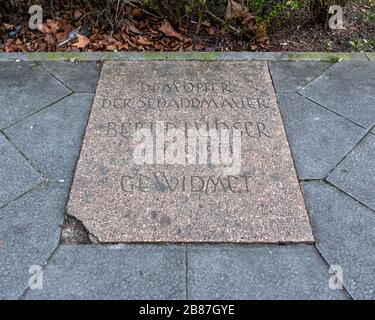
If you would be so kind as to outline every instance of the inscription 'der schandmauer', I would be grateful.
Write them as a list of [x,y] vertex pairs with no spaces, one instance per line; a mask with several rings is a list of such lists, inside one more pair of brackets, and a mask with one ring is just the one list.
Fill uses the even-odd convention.
[[311,231],[298,183],[268,70],[266,64],[262,62],[111,62],[104,65],[87,129],[67,211],[84,222],[87,228],[101,241],[118,242],[147,241],[206,241],[263,242],[312,241]]

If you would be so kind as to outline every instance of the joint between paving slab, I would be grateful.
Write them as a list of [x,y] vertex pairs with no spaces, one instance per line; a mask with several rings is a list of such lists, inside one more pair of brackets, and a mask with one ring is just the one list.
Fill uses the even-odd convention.
[[137,61],[158,60],[163,61],[167,60],[180,61],[209,61],[222,60],[245,61],[249,60],[274,61],[307,61],[336,62],[344,60],[359,60],[366,61],[370,60],[368,55],[363,52],[249,52],[245,51],[241,52],[219,52],[214,51],[210,52],[41,52],[19,53],[0,53],[0,61],[96,61],[100,60],[109,61]]
[[36,111],[18,119],[13,123],[10,125],[6,127],[1,129],[3,132],[7,130],[16,125],[24,120],[29,118],[37,114],[54,105],[58,103],[68,97],[74,94],[74,92],[71,92],[66,95],[62,97],[61,97],[45,106],[42,108]]
[[297,92],[307,87],[314,81],[321,76],[327,72],[334,66],[335,66],[336,63],[340,63],[338,62],[333,62],[335,63],[330,63],[332,64],[318,75],[311,80],[306,83],[302,88],[297,90],[296,92],[299,93]]
[[[347,196],[356,202],[360,204],[370,211],[375,213],[375,210],[374,210],[364,203],[359,200],[358,200],[353,196],[341,189],[339,187],[327,180],[327,177],[323,178],[325,179],[308,179],[302,180],[301,178],[300,182],[304,183],[315,182],[319,182],[327,185],[334,188],[335,190],[344,195]],[[364,135],[367,136],[367,135],[368,134]]]
[[[268,73],[269,73],[272,84],[273,89],[275,93],[276,100],[279,113],[283,123],[285,123],[284,119],[283,114],[280,109],[280,105],[278,97],[274,80],[270,69],[270,65],[267,61],[267,65]],[[306,213],[308,211],[305,200],[303,196],[304,193],[300,183],[299,183],[298,184],[298,186],[303,199],[303,205],[305,209]],[[295,177],[297,180],[299,182],[300,181],[297,172],[297,170],[294,158],[293,157],[291,153],[292,165],[293,163]],[[284,128],[284,132],[288,146],[288,147],[290,151],[290,143],[288,135],[286,134],[285,127]],[[309,215],[307,214],[308,223],[312,231],[312,223]],[[313,239],[312,243],[316,242],[315,241],[315,238],[313,232],[312,235]]]
[[0,209],[2,209],[6,207],[12,203],[18,200],[30,192],[36,189],[44,183],[46,183],[46,180],[43,180],[33,186],[31,188],[19,195],[15,198],[11,200],[4,205],[0,207]]
[[[342,190],[338,189],[338,188],[327,181],[323,179],[305,179],[299,181],[307,183],[312,182],[317,182],[330,185],[342,192]],[[322,260],[323,262],[328,268],[328,270],[331,266],[325,258],[323,254],[318,248],[316,242],[313,245],[318,255]],[[342,290],[343,290],[347,297],[351,300],[353,300],[353,298],[350,294],[348,290],[346,288],[344,284],[342,284],[343,288]],[[312,230],[312,231],[314,235],[314,229],[312,224],[311,226]],[[309,214],[309,210],[307,210],[308,212],[308,216],[310,216]]]
[[[328,271],[331,267],[331,266],[320,251],[316,246],[316,244],[314,244],[314,247],[317,253],[322,260],[324,264],[325,263],[328,268]],[[349,292],[346,288],[344,283],[341,283],[342,287],[342,289],[344,293],[350,300],[354,300],[352,296],[351,296]]]
[[[66,199],[64,207],[65,208],[64,221],[67,216],[70,216],[79,221],[87,233],[89,237],[90,242],[93,243],[92,239],[94,239],[96,243],[101,243],[97,237],[93,234],[90,231],[84,223],[84,222],[80,220],[76,217],[71,215],[68,215],[67,210],[68,203],[69,201],[73,183],[78,163],[81,156],[82,147],[83,147],[84,138],[86,134],[86,129],[91,115],[92,109],[92,103],[88,113],[87,119],[84,125],[85,129],[80,139],[81,143],[79,147],[79,151],[78,152],[79,156],[76,162],[75,163],[73,170],[73,179],[71,179],[69,187],[68,196]],[[63,232],[62,227],[60,231],[60,236],[59,243],[61,243],[63,238],[62,233]],[[101,77],[103,68],[100,68],[99,75],[99,80]],[[69,94],[72,95],[73,93]]]
[[15,149],[26,161],[28,163],[29,163],[32,168],[40,175],[44,182],[47,178],[44,174],[38,167],[34,165],[33,161],[27,157],[24,153],[10,138],[2,129],[0,132],[4,137]]
[[324,179],[328,179],[328,178],[332,173],[352,152],[368,135],[372,133],[372,131],[375,127],[375,125],[366,130],[366,132],[360,140],[350,149],[347,153],[330,171],[325,177]]
[[325,179],[321,181],[331,187],[333,187],[337,191],[347,196],[359,204],[363,206],[367,209],[374,213],[375,213],[375,210],[371,208],[367,205],[361,201],[357,199],[353,196],[348,193],[337,186],[329,181]]
[[[48,257],[45,261],[43,267],[42,265],[42,270],[40,270],[40,273],[44,272],[48,265],[51,260],[58,250],[60,246],[59,242],[56,247]],[[23,292],[19,297],[18,300],[25,300],[26,296],[26,295],[30,289],[30,288],[28,285]]]
[[77,93],[74,90],[67,85],[55,75],[46,68],[44,67],[43,63],[40,62],[42,61],[36,61],[37,64],[44,70],[54,78],[60,83],[64,86],[70,91],[73,93]]
[[323,181],[324,179],[325,178],[320,179],[318,178],[314,178],[300,179],[299,177],[299,182],[302,183],[317,182]]
[[362,129],[366,130],[368,129],[350,119],[330,109],[323,105],[308,97],[302,94],[299,89],[296,93],[305,99],[308,100],[313,103],[317,105],[338,116],[350,122],[358,127]]
[[[158,246],[163,245],[167,246],[174,245],[180,246],[189,245],[231,245],[233,244],[237,246],[247,246],[251,245],[258,246],[270,245],[279,246],[304,245],[313,245],[316,241],[303,241],[299,240],[294,242],[290,241],[286,242],[282,241],[276,242],[266,242],[256,241],[242,242],[220,241],[186,241],[182,240],[177,242],[178,241],[139,241],[109,242],[105,241],[105,242],[98,240],[98,243],[82,243],[77,245],[91,245],[93,244],[103,246],[108,246],[131,245],[153,245]],[[60,245],[70,245],[68,244],[64,244],[59,241]],[[90,235],[93,235],[93,234],[89,232]],[[76,219],[81,222],[83,221]],[[95,238],[97,237],[94,235]]]

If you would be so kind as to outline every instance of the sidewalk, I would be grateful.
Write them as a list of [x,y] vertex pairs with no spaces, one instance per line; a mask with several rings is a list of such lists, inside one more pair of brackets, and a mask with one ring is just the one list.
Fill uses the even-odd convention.
[[[4,54],[0,59],[0,259],[0,299],[257,299],[375,299],[375,60],[372,52],[343,61],[291,61],[270,55],[265,57],[272,77],[298,177],[303,191],[316,244],[294,244],[272,245],[247,244],[100,244],[87,234],[80,224],[66,215],[66,206],[84,134],[101,69],[101,63],[87,60],[83,62],[47,61],[34,56],[35,61],[31,61],[30,56],[11,56],[22,61],[5,61]],[[43,267],[43,290],[28,288],[30,266]],[[329,266],[342,268],[344,286],[342,290],[332,290],[328,284],[333,274],[328,272]],[[224,59],[247,60],[246,54],[235,54]]]

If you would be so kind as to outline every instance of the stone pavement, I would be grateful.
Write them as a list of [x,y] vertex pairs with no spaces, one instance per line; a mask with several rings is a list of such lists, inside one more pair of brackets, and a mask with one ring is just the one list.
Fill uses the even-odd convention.
[[[314,244],[114,244],[99,244],[95,239],[71,242],[66,240],[61,228],[67,225],[66,208],[73,177],[101,68],[98,62],[0,61],[0,299],[187,299],[375,299],[375,61],[348,61],[335,63],[319,62],[268,61],[268,65],[274,85],[298,177],[303,190],[307,209],[315,240]],[[43,289],[34,288],[37,282],[27,287],[34,268],[43,274]],[[343,275],[343,289],[332,289],[333,274],[329,272],[329,266]]]

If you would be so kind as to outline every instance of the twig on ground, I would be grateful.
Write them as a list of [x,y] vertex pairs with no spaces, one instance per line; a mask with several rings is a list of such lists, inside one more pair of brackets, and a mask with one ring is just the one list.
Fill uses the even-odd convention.
[[239,33],[242,31],[229,24],[224,20],[217,16],[207,9],[206,8],[206,13],[216,20],[223,24],[228,26],[231,29],[237,33]]
[[133,7],[140,10],[148,15],[152,16],[159,19],[162,19],[162,17],[155,14],[151,12],[150,12],[142,7],[142,2],[141,2],[137,0],[134,1],[134,2],[136,2],[140,4],[141,6],[138,6],[134,4],[133,1],[132,1],[129,1],[128,4]]

